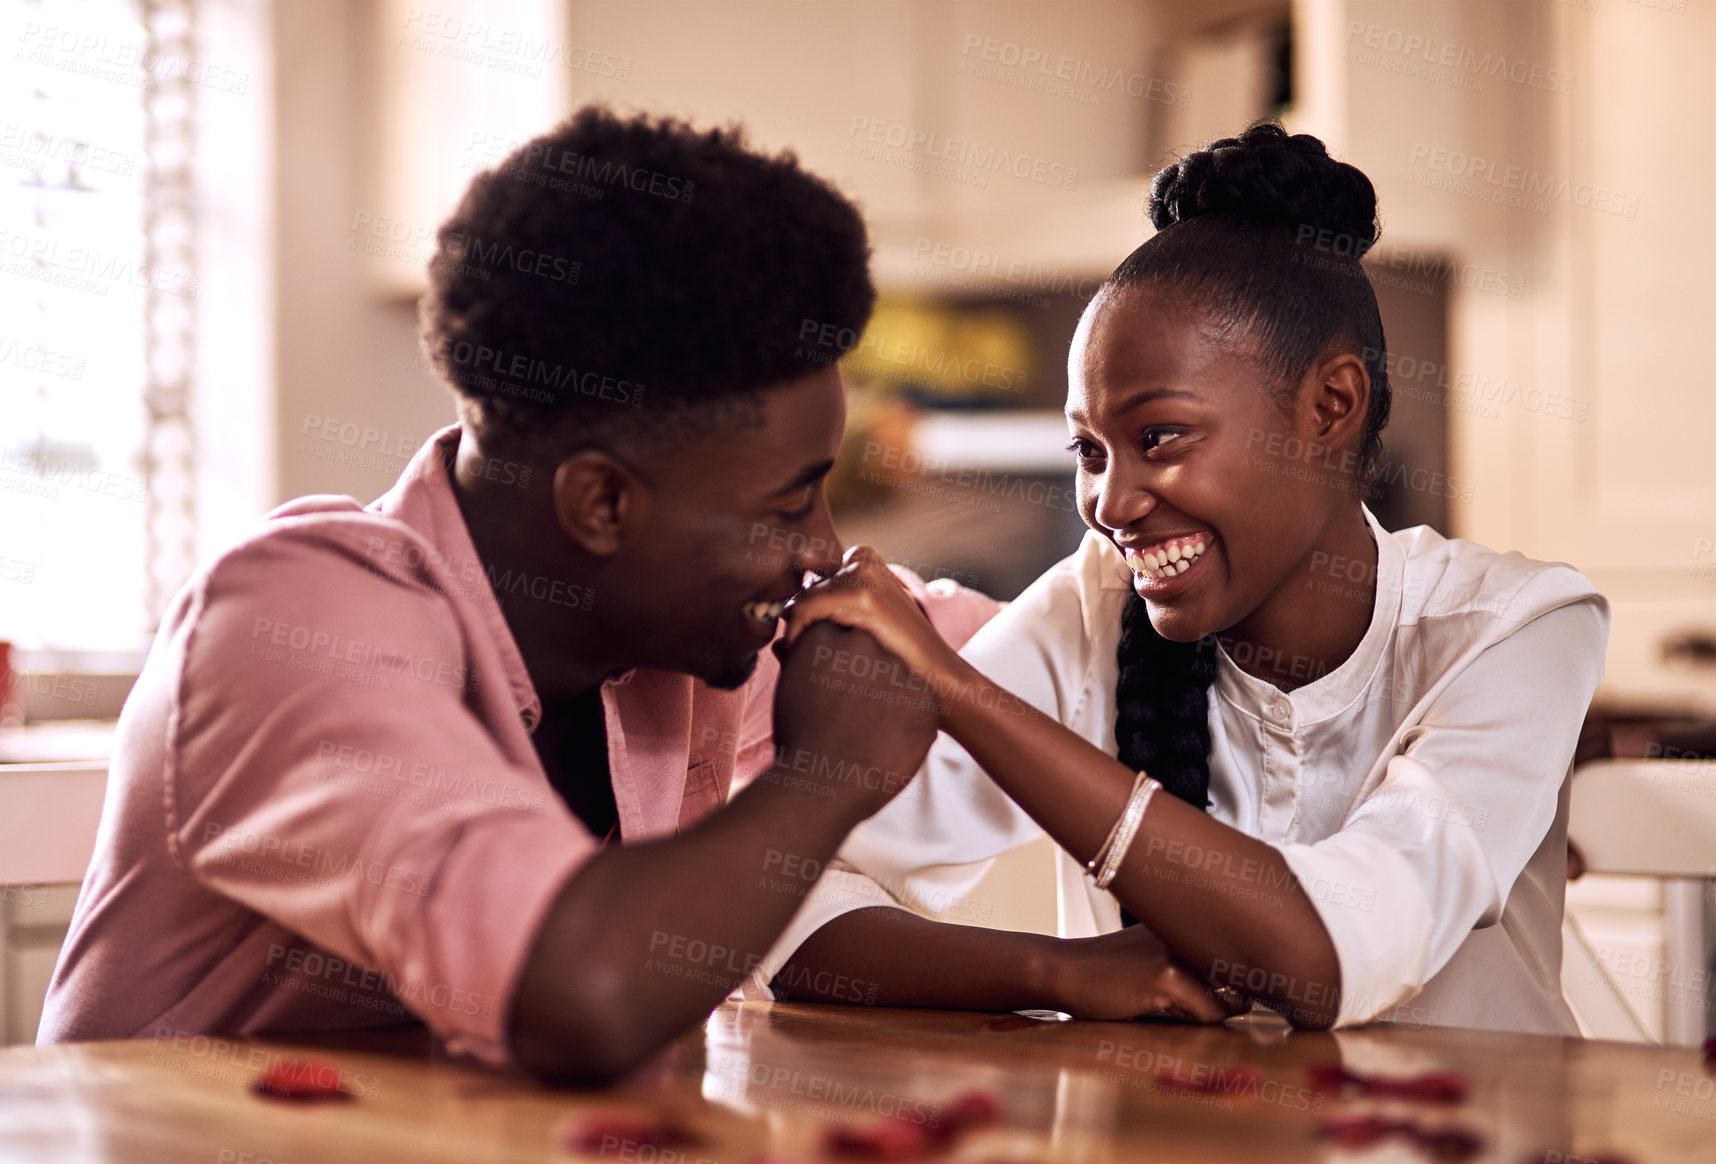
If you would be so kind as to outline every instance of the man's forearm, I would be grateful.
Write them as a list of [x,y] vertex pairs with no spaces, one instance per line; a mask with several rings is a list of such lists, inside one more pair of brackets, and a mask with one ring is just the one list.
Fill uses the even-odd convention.
[[814,882],[796,874],[825,867],[851,828],[876,806],[842,791],[832,798],[801,790],[763,774],[724,808],[675,838],[608,848],[590,860],[569,881],[544,923],[515,995],[511,1027],[515,1051],[521,1064],[545,1077],[567,1082],[602,1082],[622,1073],[705,1015],[759,964],[803,900],[803,892],[781,892],[782,880],[808,892]]

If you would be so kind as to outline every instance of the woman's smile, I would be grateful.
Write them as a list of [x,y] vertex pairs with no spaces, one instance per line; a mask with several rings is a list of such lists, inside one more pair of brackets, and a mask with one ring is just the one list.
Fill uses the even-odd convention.
[[1122,550],[1128,565],[1140,583],[1167,583],[1188,572],[1216,539],[1212,531],[1204,530],[1145,542],[1116,543]]

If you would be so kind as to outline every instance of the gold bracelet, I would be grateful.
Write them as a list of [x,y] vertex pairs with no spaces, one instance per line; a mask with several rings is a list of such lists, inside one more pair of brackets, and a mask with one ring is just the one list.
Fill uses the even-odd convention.
[[1104,862],[1095,878],[1096,888],[1107,889],[1114,879],[1130,847],[1137,835],[1150,800],[1161,786],[1158,781],[1141,773],[1118,824],[1118,830]]
[[[1116,819],[1101,845],[1091,859],[1084,866],[1087,873],[1094,876],[1104,861],[1116,838],[1125,814],[1124,809]],[[1135,795],[1144,776],[1141,771],[1136,778],[1128,799]]]
[[1136,777],[1126,803],[1104,841],[1090,861],[1085,864],[1085,871],[1092,876],[1098,876],[1100,870],[1105,867],[1108,857],[1117,841],[1129,811],[1138,797],[1141,788],[1152,779],[1140,770]]

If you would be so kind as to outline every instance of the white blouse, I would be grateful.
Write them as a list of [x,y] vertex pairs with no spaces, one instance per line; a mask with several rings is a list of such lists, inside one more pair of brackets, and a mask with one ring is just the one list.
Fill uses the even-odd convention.
[[[1211,812],[1216,818],[1276,847],[1315,906],[1333,941],[1342,973],[1338,1026],[1377,1020],[1563,1034],[1578,1033],[1560,988],[1568,775],[1583,716],[1601,677],[1608,630],[1608,604],[1575,569],[1496,552],[1419,527],[1389,534],[1366,512],[1378,544],[1378,580],[1371,624],[1355,652],[1337,668],[1289,692],[1246,674],[1223,649],[1209,700]],[[970,894],[994,856],[1038,838],[1042,832],[949,737],[942,735],[913,784],[854,833],[778,947],[787,950],[846,910],[896,902],[943,921],[981,920]],[[960,652],[983,673],[1115,756],[1117,642],[1131,575],[1111,542],[1090,532],[1075,553],[1052,568],[973,637]],[[1057,854],[1059,930],[1066,937],[1088,937],[1120,928],[1119,905],[1064,850]]]

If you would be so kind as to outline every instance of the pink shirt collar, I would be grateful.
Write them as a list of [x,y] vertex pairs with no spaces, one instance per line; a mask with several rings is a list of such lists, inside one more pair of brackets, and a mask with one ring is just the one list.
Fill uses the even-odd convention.
[[[449,588],[456,601],[476,610],[476,617],[490,633],[502,656],[508,681],[527,729],[533,731],[542,714],[541,703],[470,535],[452,488],[450,467],[456,457],[463,429],[456,423],[437,432],[420,447],[392,488],[365,508],[408,525],[429,542],[439,559],[434,563],[451,584]],[[606,682],[620,686],[629,683],[636,671],[629,669],[613,676]]]

